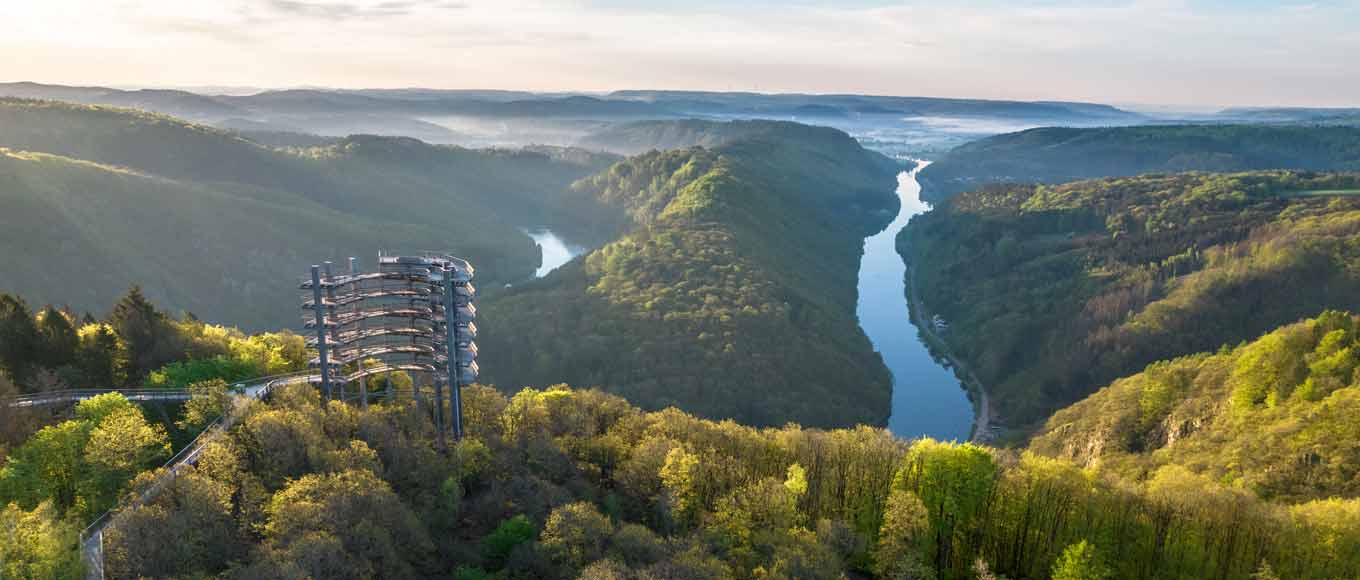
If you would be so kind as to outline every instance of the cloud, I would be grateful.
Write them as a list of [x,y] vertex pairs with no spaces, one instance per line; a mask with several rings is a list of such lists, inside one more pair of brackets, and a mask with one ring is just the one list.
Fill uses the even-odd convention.
[[347,1],[277,0],[266,0],[265,6],[275,16],[282,18],[317,18],[334,21],[361,18],[405,16],[427,9],[438,10],[464,9],[466,5],[460,2],[442,1],[390,0],[374,3]]
[[1354,75],[1352,55],[1360,53],[1360,5],[1324,0],[1284,4],[1262,0],[953,0],[753,1],[701,0],[143,0],[46,0],[18,4],[0,24],[0,45],[14,58],[5,75],[82,82],[183,85],[198,84],[393,86],[583,90],[630,88],[757,89],[772,91],[841,92],[1002,98],[1241,104],[1261,103],[1346,104],[1360,103],[1360,75]]

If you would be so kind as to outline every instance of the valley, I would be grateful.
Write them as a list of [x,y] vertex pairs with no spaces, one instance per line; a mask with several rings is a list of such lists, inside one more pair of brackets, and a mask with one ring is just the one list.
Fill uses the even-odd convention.
[[0,65],[0,580],[1360,580],[1360,74],[1360,2],[1103,0],[928,2],[901,0],[692,1],[434,0],[39,0],[4,5]]
[[923,300],[950,321],[949,345],[966,359],[988,388],[1001,413],[1021,426],[1044,419],[1055,410],[1087,396],[1100,386],[1157,361],[1231,345],[1329,309],[1360,309],[1354,298],[1352,221],[1357,214],[1356,199],[1347,196],[1301,197],[1283,194],[1300,189],[1347,189],[1357,178],[1352,174],[1262,172],[1218,175],[1176,174],[1075,182],[1056,186],[995,186],[959,195],[910,224],[898,242],[916,268]]
[[915,177],[928,163],[924,163],[898,176],[898,194],[902,202],[899,214],[883,231],[866,239],[859,272],[857,316],[861,327],[872,342],[892,375],[892,411],[887,422],[890,431],[902,438],[931,437],[942,440],[968,440],[974,412],[954,372],[943,366],[933,352],[919,320],[909,315],[906,269],[896,247],[897,236],[910,220],[930,208],[919,199],[920,187]]
[[[1288,171],[1157,173],[1216,168],[1196,160],[1290,164],[1301,157],[1268,157],[1280,135],[1327,151],[1313,168],[1349,168],[1351,137],[1339,128],[1075,130],[1055,148],[1083,150],[1091,163],[1079,169],[1105,178],[1070,182],[1074,175],[1037,169],[1026,175],[1043,184],[998,183],[997,159],[1051,136],[1051,129],[996,136],[942,153],[978,131],[1026,128],[1026,117],[906,119],[891,116],[833,122],[852,131],[760,119],[603,120],[577,147],[466,149],[401,137],[235,133],[133,110],[14,99],[0,101],[0,200],[9,247],[0,299],[0,398],[90,384],[175,389],[183,408],[110,395],[73,405],[71,418],[0,405],[0,501],[13,502],[2,517],[44,523],[54,543],[70,542],[71,524],[118,505],[127,491],[161,485],[146,505],[123,504],[104,558],[115,576],[156,575],[158,569],[238,578],[309,572],[344,576],[327,566],[347,551],[360,576],[585,577],[611,566],[684,571],[680,577],[756,577],[804,561],[812,579],[846,572],[887,578],[920,573],[967,579],[981,562],[1018,577],[1043,577],[1086,537],[1099,541],[1118,576],[1239,579],[1270,569],[1320,579],[1356,572],[1353,410],[1355,174]],[[319,402],[306,384],[278,386],[266,400],[243,404],[239,422],[196,450],[175,478],[152,468],[194,436],[204,413],[226,412],[229,383],[306,367],[305,341],[289,331],[252,335],[247,330],[295,327],[296,304],[261,297],[290,293],[298,264],[375,248],[454,246],[478,262],[479,385],[465,387],[470,436],[446,451],[433,431],[420,376],[392,373],[369,385],[384,401],[366,410]],[[359,492],[397,520],[346,512],[339,527],[298,516],[300,498],[328,505]],[[44,265],[74,253],[104,266],[108,273],[78,293]],[[560,536],[563,526],[592,525],[601,545],[575,557]],[[170,531],[213,548],[177,553],[135,547]],[[1130,167],[1117,166],[1126,135],[1166,144]],[[284,531],[291,524],[325,539],[329,556],[306,560],[316,547]],[[960,168],[978,168],[958,194],[940,185]],[[386,545],[369,532],[399,533],[402,545]],[[939,161],[900,161],[908,153],[934,152]]]

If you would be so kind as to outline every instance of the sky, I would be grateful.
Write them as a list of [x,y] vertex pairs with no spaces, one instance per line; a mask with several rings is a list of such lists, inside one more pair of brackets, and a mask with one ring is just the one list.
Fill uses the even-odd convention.
[[394,87],[600,91],[620,89],[673,89],[909,95],[1190,106],[1360,106],[1360,0],[1281,1],[1247,0],[935,0],[772,1],[768,0],[467,0],[0,0],[0,80],[119,86]]

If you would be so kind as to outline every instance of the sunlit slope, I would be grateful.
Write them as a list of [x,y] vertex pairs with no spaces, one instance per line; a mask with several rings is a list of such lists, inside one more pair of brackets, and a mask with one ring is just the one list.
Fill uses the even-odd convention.
[[1346,195],[1301,195],[1306,192],[1343,191],[1360,186],[1360,176],[1264,172],[1222,175],[1187,174],[1087,181],[1057,186],[1010,186],[965,193],[913,221],[899,240],[900,251],[915,265],[919,290],[927,308],[951,321],[947,339],[989,388],[1003,415],[1016,426],[1025,426],[1119,378],[1138,371],[1150,363],[1234,344],[1330,308],[1360,310],[1360,198]]
[[132,168],[162,176],[197,181],[238,183],[293,192],[339,210],[441,225],[456,210],[471,227],[500,214],[517,213],[549,204],[573,181],[608,166],[614,157],[567,150],[480,150],[430,145],[410,138],[355,135],[326,146],[283,150],[267,147],[242,138],[233,133],[140,111],[54,102],[0,99],[0,147],[45,152]]
[[1165,465],[1180,465],[1219,481],[1247,488],[1267,497],[1294,500],[1360,496],[1360,387],[1354,372],[1360,365],[1360,346],[1357,342],[1357,320],[1349,314],[1330,312],[1318,317],[1280,328],[1250,343],[1155,364],[1135,375],[1120,379],[1087,399],[1054,415],[1030,446],[1036,451],[1110,469],[1137,479]]
[[297,317],[295,279],[320,257],[357,255],[365,258],[381,247],[437,247],[447,237],[435,228],[358,218],[276,190],[262,191],[231,184],[195,184],[58,156],[5,150],[0,156],[0,251],[5,256],[2,280],[6,291],[45,299],[81,310],[101,308],[133,284],[141,284],[151,298],[175,308],[255,327],[290,326]]
[[[165,276],[110,274],[125,281],[140,280],[150,293],[172,308],[188,308],[209,319],[259,328],[283,326],[295,316],[285,284],[315,260],[355,255],[370,261],[377,250],[451,249],[477,263],[480,279],[494,285],[530,276],[539,251],[518,228],[546,223],[569,231],[576,223],[572,213],[591,214],[594,206],[566,195],[572,182],[607,165],[614,158],[568,150],[474,150],[429,145],[412,139],[355,135],[323,147],[284,150],[263,146],[226,132],[134,110],[0,98],[0,147],[64,156],[64,161],[18,163],[11,157],[6,177],[24,185],[8,190],[4,219],[30,224],[27,214],[37,202],[65,217],[85,210],[86,198],[109,199],[112,192],[134,189],[104,211],[61,223],[72,229],[48,228],[33,230],[20,243],[56,251],[75,240],[96,240],[100,254],[136,257],[163,269]],[[158,262],[147,249],[166,251],[168,246],[227,252],[240,256],[268,254],[242,268],[212,270],[239,282],[240,287],[211,302],[201,298],[217,291],[217,284],[194,285],[204,265],[174,261]],[[83,290],[89,295],[43,292],[32,295],[71,297],[73,308],[94,308],[110,302],[124,290],[109,284]],[[24,291],[31,282],[8,282],[43,276],[27,263],[8,259],[0,271],[6,290]],[[235,239],[200,240],[215,230],[203,220],[216,215],[241,217],[228,231]],[[156,185],[145,190],[121,182],[99,183],[98,176],[130,178],[133,173]],[[278,231],[288,220],[299,220],[301,231]],[[76,261],[86,254],[62,251],[54,256]],[[267,240],[302,240],[285,245],[264,245]],[[166,223],[134,218],[156,214]],[[113,235],[131,229],[141,238]],[[55,187],[69,195],[60,197],[48,191]],[[263,298],[281,306],[262,306]]]
[[855,321],[855,280],[863,237],[887,223],[895,212],[894,167],[883,157],[867,152],[842,132],[807,129],[778,141],[746,140],[712,150],[698,148],[646,154],[625,161],[576,185],[577,192],[604,201],[631,230],[627,235],[567,265],[545,279],[484,302],[484,369],[489,381],[502,385],[573,383],[599,385],[653,409],[673,405],[710,417],[733,417],[762,425],[794,421],[812,425],[881,424],[887,416],[890,376]]

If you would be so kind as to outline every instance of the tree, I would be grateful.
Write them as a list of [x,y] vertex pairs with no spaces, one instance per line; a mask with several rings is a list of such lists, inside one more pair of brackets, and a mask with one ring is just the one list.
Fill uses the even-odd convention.
[[610,540],[608,549],[610,557],[617,560],[634,569],[638,569],[662,560],[666,556],[667,549],[661,538],[645,526],[631,523],[623,523],[618,529]]
[[554,509],[548,519],[540,537],[540,542],[554,560],[573,570],[580,569],[603,556],[606,541],[613,532],[613,527],[609,520],[590,502],[575,502]]
[[123,510],[118,525],[107,528],[105,539],[105,556],[108,575],[114,577],[142,578],[211,576],[225,570],[229,562],[244,556],[244,544],[232,517],[231,486],[206,477],[190,466],[183,466],[175,477],[169,478],[161,470],[143,473],[131,486],[135,489],[143,489],[159,480],[169,479],[151,502]]
[[183,416],[177,423],[178,428],[198,432],[223,415],[230,409],[231,397],[227,383],[221,379],[213,379],[190,384],[188,388],[191,398],[185,405]]
[[1095,548],[1084,539],[1067,547],[1054,565],[1052,575],[1052,580],[1105,580],[1112,577],[1112,573],[1099,558]]
[[[0,466],[4,465],[8,450],[11,446],[20,444],[36,427],[32,425],[35,419],[27,410],[0,403]],[[0,371],[0,401],[18,395],[19,391],[4,371]]]
[[929,515],[925,506],[915,494],[905,489],[894,489],[890,494],[884,508],[883,522],[874,556],[875,568],[879,575],[886,578],[898,578],[913,572],[918,573],[926,568],[921,559],[920,551],[929,528]]
[[29,512],[12,503],[0,509],[0,578],[19,580],[76,580],[84,576],[77,548],[77,531],[61,521],[54,506],[49,502],[43,502]]
[[81,485],[81,493],[93,515],[112,505],[123,485],[141,472],[162,462],[171,455],[171,446],[163,426],[148,424],[140,409],[123,400],[122,405],[107,411],[101,409],[99,418],[94,421],[84,448],[83,455],[87,475]]
[[174,345],[164,344],[175,332],[166,315],[158,311],[152,303],[143,295],[139,286],[133,286],[128,292],[114,307],[109,317],[109,324],[115,331],[126,349],[126,359],[129,365],[128,378],[133,381],[144,377],[150,372],[172,361],[183,353],[170,350]]
[[669,450],[659,474],[668,496],[675,520],[683,523],[692,521],[700,507],[700,494],[699,467],[700,461],[698,456],[680,447],[676,447]]
[[147,423],[140,410],[119,393],[108,393],[80,402],[75,409],[76,419],[43,428],[12,454],[5,470],[0,471],[0,490],[25,507],[30,507],[49,499],[63,516],[74,507],[79,507],[82,517],[90,517],[110,507],[125,484],[143,470],[152,467],[168,457],[170,450],[168,439],[163,428]]
[[366,470],[351,470],[338,473],[304,475],[274,495],[268,506],[268,522],[263,529],[267,545],[285,560],[299,563],[303,571],[315,578],[405,578],[414,577],[424,566],[426,555],[434,546],[416,516],[392,490],[388,483]]
[[916,494],[927,509],[931,528],[929,537],[934,549],[934,566],[939,572],[968,564],[955,549],[956,540],[972,524],[990,493],[996,476],[996,465],[987,449],[969,443],[959,444],[942,443],[928,438],[916,442],[912,447],[903,467],[895,474],[893,490],[910,490]]
[[0,472],[0,490],[22,506],[31,509],[44,501],[51,501],[59,514],[64,514],[75,505],[84,470],[83,453],[90,426],[82,421],[67,421],[56,425],[45,427],[12,453],[4,470]]
[[537,529],[527,516],[520,514],[502,521],[494,531],[483,539],[482,543],[484,556],[495,570],[501,568],[514,549],[521,544],[532,541],[537,533]]
[[125,363],[120,342],[112,327],[101,323],[83,325],[78,333],[77,363],[87,384],[94,387],[111,387],[118,384],[122,384],[125,379],[123,375]]
[[0,294],[0,367],[7,371],[13,379],[21,385],[26,384],[34,365],[40,344],[39,334],[31,312],[22,298],[6,294]]
[[38,335],[38,362],[49,369],[55,369],[75,363],[79,339],[76,329],[67,314],[50,305],[40,313],[37,319],[36,328]]
[[578,580],[629,580],[634,577],[628,566],[613,560],[599,560],[585,567],[576,578]]

